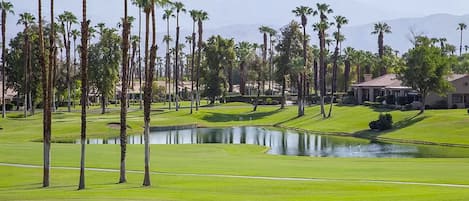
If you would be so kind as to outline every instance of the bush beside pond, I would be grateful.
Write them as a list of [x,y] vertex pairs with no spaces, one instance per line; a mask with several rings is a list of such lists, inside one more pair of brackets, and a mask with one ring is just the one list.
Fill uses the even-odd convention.
[[377,121],[373,121],[369,123],[369,125],[370,129],[374,130],[378,130],[380,131],[392,129],[393,125],[392,115],[390,114],[381,114],[380,113],[379,118]]

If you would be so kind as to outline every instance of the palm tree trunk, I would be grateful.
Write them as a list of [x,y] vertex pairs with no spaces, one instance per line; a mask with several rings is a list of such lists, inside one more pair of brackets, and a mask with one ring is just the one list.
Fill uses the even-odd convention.
[[138,55],[139,71],[138,69],[139,77],[139,109],[141,110],[143,109],[143,105],[142,84],[142,69],[141,60],[142,62],[141,53],[141,34],[142,30],[141,21],[142,10],[139,9],[139,42]]
[[[2,118],[4,118],[6,117],[6,113],[5,94],[5,86],[6,78],[5,73],[6,73],[5,69],[6,57],[6,46],[4,45],[2,45]],[[6,35],[5,37],[6,31],[6,12],[3,8],[2,13],[2,44],[6,44]]]
[[[253,112],[256,112],[258,107],[260,95],[261,87],[261,83],[260,79],[258,79],[257,88],[257,94],[254,105]],[[258,75],[259,78],[262,76]],[[260,72],[259,73],[260,75]]]
[[[382,64],[382,63],[384,55],[384,33],[382,32],[380,32],[378,37],[379,49],[379,55],[381,63],[381,66]],[[386,73],[386,68],[384,65],[382,66],[381,67],[381,73],[380,71],[381,76],[385,75]]]
[[[151,8],[146,8],[146,25],[145,48],[145,77],[144,104],[144,136],[145,156],[144,161],[145,161],[143,186],[151,186],[150,175],[150,163],[149,165],[150,157],[149,137],[150,127],[150,117],[152,89],[153,72],[152,71],[154,64],[156,56],[156,24],[155,20],[154,5],[152,1]],[[150,12],[152,16],[153,38],[151,50],[150,56],[148,48],[149,46],[150,18]]]
[[[170,68],[171,63],[171,59],[169,43],[169,38],[166,42],[166,68],[168,87],[167,85],[168,95],[168,109],[171,110],[172,97],[171,90],[172,85],[171,84],[171,66]],[[167,20],[167,36],[169,37],[170,20],[170,17],[168,17]]]
[[49,187],[50,183],[50,131],[48,122],[48,112],[50,105],[48,105],[48,92],[47,88],[48,84],[48,70],[45,57],[44,40],[43,32],[42,9],[42,1],[38,0],[39,37],[40,49],[40,60],[42,75],[43,100],[43,105],[44,109],[43,116],[43,187]]
[[24,70],[24,104],[23,102],[24,108],[24,118],[26,118],[27,117],[28,103],[27,104],[28,100],[28,74],[29,64],[30,58],[29,60],[30,55],[29,50],[29,41],[27,24],[24,31],[25,38],[24,51],[24,63],[25,61]]
[[463,28],[461,28],[460,33],[460,56],[462,56],[463,41]]
[[325,76],[326,78],[326,72],[325,53],[325,35],[324,30],[320,30],[320,70],[319,68],[320,74],[320,101],[321,113],[325,119],[326,115],[324,105],[325,105],[326,87]]
[[270,42],[270,46],[269,50],[270,54],[269,63],[269,88],[270,94],[268,95],[274,95],[273,92],[273,43],[272,34],[269,35]]
[[65,39],[66,47],[66,63],[67,69],[66,76],[67,88],[68,100],[67,104],[68,112],[71,112],[71,80],[70,76],[71,66],[71,44],[70,40],[69,33],[70,30],[67,30],[67,34],[68,36],[66,41]]
[[190,114],[193,114],[193,108],[195,96],[194,89],[194,79],[195,55],[196,44],[195,39],[196,39],[195,26],[195,20],[193,23],[192,44],[191,51],[191,101]]
[[199,109],[200,101],[200,94],[199,89],[200,85],[199,83],[200,79],[201,63],[202,49],[202,45],[203,37],[202,39],[203,31],[203,25],[201,20],[199,20],[198,23],[198,33],[199,31],[198,40],[198,53],[197,62],[196,89],[196,111],[200,110]]
[[47,88],[47,99],[48,101],[44,104],[48,105],[48,108],[45,113],[46,113],[47,117],[47,137],[46,143],[45,143],[47,147],[46,149],[49,153],[48,160],[47,162],[50,166],[50,162],[51,130],[51,111],[50,107],[52,99],[52,79],[53,72],[52,72],[54,65],[55,55],[54,51],[55,45],[55,36],[54,17],[54,0],[50,0],[51,22],[51,26],[49,39],[50,39],[49,65],[48,73]]
[[246,65],[244,61],[241,61],[240,64],[240,75],[241,73],[240,80],[240,93],[243,97],[245,95],[246,87]]
[[350,60],[347,59],[345,62],[344,77],[344,91],[347,92],[348,92],[349,84],[348,86],[350,79],[350,75],[351,65]]
[[177,12],[177,17],[176,21],[177,25],[176,30],[176,37],[175,56],[175,78],[175,105],[176,111],[179,111],[179,82],[178,84],[179,78],[179,39],[180,35],[179,18],[179,12]]
[[127,139],[127,125],[126,121],[127,115],[127,103],[128,81],[129,64],[128,61],[129,43],[130,25],[128,19],[128,4],[127,0],[124,0],[124,17],[122,39],[123,37],[122,62],[122,80],[121,99],[121,103],[120,126],[120,146],[121,150],[120,165],[120,174],[119,183],[126,183],[126,161]]
[[318,72],[319,74],[318,69],[318,62],[316,58],[314,61],[313,73],[315,74],[313,75],[314,81],[314,88],[315,94],[317,97],[318,93]]
[[286,83],[285,76],[282,76],[282,93],[281,97],[282,95],[281,105],[281,109],[284,109],[286,104],[285,89],[286,91]]
[[82,84],[81,91],[82,95],[81,96],[81,151],[80,170],[80,174],[79,185],[78,189],[81,190],[85,188],[85,156],[86,134],[86,129],[87,125],[86,121],[87,117],[87,111],[86,111],[88,103],[88,43],[88,33],[89,35],[88,28],[89,26],[87,18],[87,0],[82,0],[82,8],[83,20],[81,24],[81,33],[82,36],[81,41],[82,45],[81,50],[81,80]]
[[[329,111],[328,118],[330,118],[332,114],[332,110],[335,97],[335,93],[337,89],[337,82],[338,66],[339,48],[339,40],[337,40],[336,43],[336,47],[334,53],[333,71],[332,80],[332,86],[331,101]],[[340,36],[340,29],[338,29],[338,33],[337,31],[338,36]]]

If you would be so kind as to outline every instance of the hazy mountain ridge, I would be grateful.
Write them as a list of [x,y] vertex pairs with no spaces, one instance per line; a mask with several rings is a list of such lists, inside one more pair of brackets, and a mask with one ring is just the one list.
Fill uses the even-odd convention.
[[[458,47],[459,51],[459,41],[460,33],[456,30],[458,23],[462,22],[469,23],[469,15],[458,16],[447,14],[437,14],[419,18],[406,18],[382,21],[389,24],[392,28],[392,34],[385,35],[385,44],[390,46],[402,52],[406,52],[411,46],[410,40],[412,35],[411,31],[417,34],[423,34],[431,37],[440,38],[444,37],[448,39],[448,42]],[[353,26],[344,26],[343,31],[347,39],[344,43],[343,47],[351,46],[357,49],[376,51],[377,47],[377,35],[371,35],[373,28],[373,23],[368,24]],[[208,37],[212,35],[220,35],[226,37],[231,37],[236,39],[236,41],[245,41],[261,43],[262,37],[258,30],[259,25],[230,25],[224,27],[213,29],[209,29],[205,30],[204,37]],[[464,34],[465,41],[463,45],[469,44],[469,29]],[[272,24],[271,27],[278,29],[286,25],[276,24]],[[314,37],[312,42],[317,43],[316,37]],[[312,27],[307,31],[312,34]],[[191,33],[183,33],[183,35],[188,35]]]

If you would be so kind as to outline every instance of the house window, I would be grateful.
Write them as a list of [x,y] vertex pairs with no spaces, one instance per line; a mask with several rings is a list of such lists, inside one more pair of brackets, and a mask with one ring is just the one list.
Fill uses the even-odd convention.
[[452,97],[453,103],[456,104],[464,103],[463,100],[463,96],[459,94],[453,94]]

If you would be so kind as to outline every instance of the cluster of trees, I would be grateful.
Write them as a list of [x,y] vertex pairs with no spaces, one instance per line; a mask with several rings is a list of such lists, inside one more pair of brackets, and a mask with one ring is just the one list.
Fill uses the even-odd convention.
[[[151,185],[149,163],[150,152],[148,143],[149,139],[150,115],[154,82],[154,77],[162,77],[163,71],[155,71],[157,64],[161,65],[161,59],[157,58],[156,17],[156,7],[168,9],[165,15],[171,10],[176,10],[177,26],[177,34],[175,47],[174,74],[175,94],[178,94],[178,85],[183,70],[178,69],[181,61],[179,52],[184,46],[179,41],[179,14],[186,11],[182,3],[165,0],[132,0],[133,4],[139,7],[144,15],[145,21],[144,56],[141,58],[141,36],[131,36],[132,22],[136,19],[127,15],[129,0],[123,0],[125,11],[124,16],[116,28],[108,27],[104,24],[100,23],[93,27],[87,17],[86,0],[82,0],[82,14],[81,31],[74,29],[78,23],[78,18],[72,13],[67,11],[59,15],[54,15],[54,0],[50,1],[49,6],[44,6],[50,9],[50,21],[46,24],[42,15],[43,3],[38,0],[38,17],[34,16],[30,13],[21,13],[18,25],[24,26],[24,31],[19,33],[10,42],[10,48],[7,52],[7,46],[2,46],[2,68],[3,84],[19,92],[24,98],[25,118],[29,110],[34,115],[34,108],[41,106],[44,110],[43,122],[44,164],[43,187],[49,187],[50,173],[51,114],[56,107],[55,102],[66,102],[69,113],[73,104],[73,100],[80,97],[81,111],[81,153],[79,189],[85,189],[85,170],[86,116],[89,103],[89,94],[100,94],[103,114],[109,98],[115,95],[116,86],[119,81],[122,87],[121,104],[121,171],[119,182],[126,183],[125,169],[127,126],[126,121],[128,102],[127,92],[134,79],[139,79],[141,86],[143,80],[143,95],[145,150],[145,173],[143,185],[147,186]],[[192,54],[199,55],[192,57],[190,78],[192,82],[196,82],[197,93],[193,93],[191,100],[196,98],[196,109],[200,106],[199,81],[201,74],[203,44],[203,21],[208,20],[208,15],[205,11],[197,10],[191,10],[191,16],[194,22],[193,35],[188,39],[192,45]],[[7,14],[13,13],[13,5],[9,2],[2,1],[0,5],[2,12],[2,30],[3,44],[5,44],[6,22]],[[167,55],[165,75],[169,84],[171,77],[170,70],[171,57]],[[198,25],[198,41],[196,42],[197,34],[194,27]],[[178,99],[176,95],[176,109],[178,109]],[[81,36],[81,44],[76,43]],[[117,33],[120,28],[123,34]],[[2,94],[3,101],[6,94]],[[164,18],[169,18],[170,14]]]

